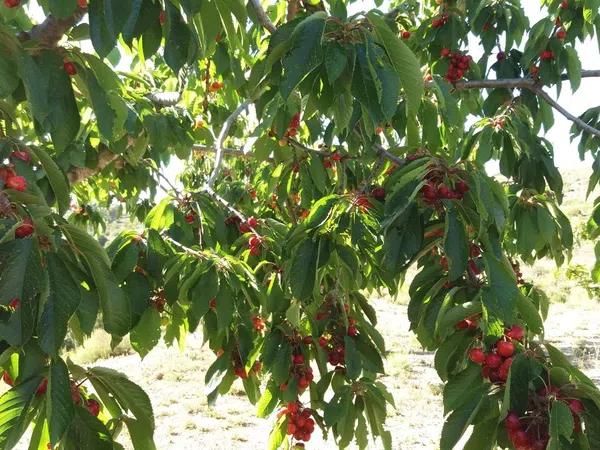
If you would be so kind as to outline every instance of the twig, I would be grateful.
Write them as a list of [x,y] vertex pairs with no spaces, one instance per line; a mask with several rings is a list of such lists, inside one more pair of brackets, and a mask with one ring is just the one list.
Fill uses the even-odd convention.
[[[465,81],[457,81],[454,86],[456,90],[479,89],[484,89],[505,88],[509,89],[524,88],[530,88],[537,85],[537,80],[530,78],[509,78],[505,79],[489,79]],[[582,70],[581,75],[582,78],[587,78],[600,77],[600,70]],[[563,75],[562,77],[563,81],[568,79],[568,75]]]
[[578,117],[575,116],[569,112],[563,107],[555,100],[551,97],[540,87],[533,87],[529,89],[539,96],[560,113],[565,117],[586,131],[600,138],[600,130],[597,129],[591,126]]
[[[243,222],[247,222],[247,218],[239,211],[235,208],[226,200],[217,193],[209,186],[205,186],[202,192],[205,192],[211,196],[228,209],[232,213],[236,216]],[[256,230],[251,228],[253,232]]]
[[67,31],[81,20],[87,12],[87,9],[83,8],[77,8],[75,12],[69,17],[64,19],[60,19],[50,15],[41,23],[35,26],[27,33],[23,33],[23,40],[36,40],[41,47],[55,47]]
[[200,259],[209,259],[205,253],[197,251],[185,246],[179,242],[169,236],[165,234],[162,234],[163,238],[170,243],[184,252],[192,256],[194,256]]
[[287,138],[288,142],[295,148],[299,150],[324,156],[330,156],[330,152],[325,152],[321,150],[313,149],[315,148],[308,147],[295,140],[291,138]]
[[402,166],[406,164],[406,159],[402,158],[399,157],[391,153],[382,146],[379,144],[374,144],[373,147],[379,155],[383,156],[384,158],[389,160],[395,163],[399,166]]
[[262,27],[263,27],[272,34],[276,31],[276,28],[267,15],[260,2],[260,0],[249,0],[249,4],[254,10],[256,14],[258,20]]

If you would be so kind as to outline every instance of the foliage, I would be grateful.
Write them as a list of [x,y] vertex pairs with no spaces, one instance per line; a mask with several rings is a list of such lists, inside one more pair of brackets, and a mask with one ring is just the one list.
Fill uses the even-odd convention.
[[[269,447],[301,448],[317,427],[333,436],[339,447],[366,447],[371,436],[390,449],[392,437],[384,422],[394,400],[378,378],[384,371],[385,342],[367,294],[384,288],[395,294],[408,268],[416,266],[408,310],[411,327],[423,347],[436,352],[435,366],[444,383],[445,421],[439,447],[453,449],[472,424],[466,449],[503,448],[598,449],[600,391],[562,353],[544,341],[543,322],[549,308],[544,294],[522,278],[518,265],[550,256],[559,265],[569,259],[574,237],[568,217],[561,212],[562,178],[553,161],[552,144],[540,135],[553,126],[553,104],[543,97],[543,86],[579,88],[583,74],[574,42],[600,34],[598,0],[543,0],[548,16],[531,25],[518,0],[399,1],[386,13],[376,10],[350,16],[345,0],[275,2],[265,11],[254,1],[229,0],[32,1],[6,0],[0,8],[0,209],[0,365],[11,388],[0,399],[0,444],[11,449],[31,424],[31,448],[119,448],[118,433],[126,425],[135,449],[154,449],[151,399],[123,374],[101,367],[83,368],[63,358],[67,330],[80,339],[90,335],[99,316],[116,346],[125,335],[142,358],[161,340],[183,346],[187,334],[200,330],[216,357],[205,378],[210,403],[228,392],[237,377],[262,418],[276,412]],[[117,204],[144,225],[142,232],[124,231],[105,248],[88,232],[105,226],[97,207]],[[590,192],[600,180],[597,107],[575,120],[572,132],[582,159],[589,153],[595,159]],[[486,175],[485,163],[498,160],[504,182]],[[484,54],[477,62],[463,50],[476,38]],[[177,160],[185,165],[177,184],[167,172]],[[596,237],[600,216],[594,210],[588,232]],[[36,6],[43,10],[46,21],[33,25]],[[488,74],[501,83],[476,84]]]

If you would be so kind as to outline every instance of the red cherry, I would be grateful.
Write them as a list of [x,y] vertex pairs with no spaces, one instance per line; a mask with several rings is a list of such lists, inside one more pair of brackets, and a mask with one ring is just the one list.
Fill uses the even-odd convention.
[[411,33],[408,31],[403,31],[401,35],[403,40],[404,38],[405,40],[410,38],[411,37]]
[[287,428],[286,431],[288,435],[292,435],[295,434],[296,430],[296,426],[294,423],[290,422],[287,424]]
[[353,337],[354,337],[358,335],[358,329],[354,326],[349,326],[347,332],[348,336]]
[[521,422],[519,417],[517,413],[513,412],[510,412],[507,416],[505,420],[505,425],[508,430],[516,431],[521,429]]
[[301,354],[295,354],[297,355],[293,355],[292,359],[294,364],[296,365],[300,365],[304,364],[305,359],[303,355]]
[[252,228],[256,228],[257,227],[259,223],[257,219],[254,217],[249,217],[246,222],[248,226]]
[[335,152],[331,154],[331,160],[338,162],[342,160],[342,158],[343,158],[341,154],[337,152]]
[[481,272],[480,268],[477,265],[474,260],[469,260],[468,263],[469,268],[471,272],[475,275],[479,275]]
[[193,224],[195,220],[195,215],[196,214],[190,213],[185,216],[186,223]]
[[471,244],[470,249],[470,256],[473,258],[479,257],[481,254],[481,249],[478,245],[474,244]]
[[4,4],[6,8],[15,8],[19,6],[20,4],[20,0],[4,0]]
[[305,389],[309,386],[309,382],[305,377],[301,377],[298,381],[298,387],[303,390],[304,389]]
[[323,166],[328,169],[332,167],[333,166],[332,163],[328,158],[324,158],[323,162]]
[[65,61],[63,65],[65,71],[69,76],[73,76],[77,74],[77,68],[75,64],[73,62],[69,61]]
[[11,189],[22,192],[26,190],[27,186],[27,182],[25,178],[21,176],[15,176],[8,178],[5,183],[5,187],[9,189]]
[[256,235],[253,235],[249,238],[248,243],[249,247],[258,247],[261,245],[262,241],[260,237]]
[[438,199],[438,195],[437,190],[432,184],[426,184],[421,188],[421,192],[425,200],[430,201],[430,202],[435,201]]
[[239,368],[235,368],[234,372],[236,376],[242,379],[246,379],[248,376],[246,372],[243,367],[237,367]]
[[86,406],[88,410],[92,415],[96,417],[99,415],[100,411],[100,404],[94,399],[88,399],[86,405]]
[[383,132],[383,127],[380,127],[380,126],[375,129],[375,134],[379,135],[380,134]]
[[77,4],[79,8],[86,9],[87,9],[88,5],[87,0],[77,0]]
[[260,247],[256,246],[258,247],[250,247],[249,251],[250,255],[255,256],[260,256],[261,252],[261,251]]
[[503,357],[507,358],[513,355],[514,353],[515,348],[513,343],[511,342],[505,341],[501,341],[496,344],[498,354]]
[[19,298],[15,298],[11,300],[8,306],[15,310],[19,308],[20,306],[20,300]]
[[566,37],[567,32],[563,29],[561,29],[557,31],[556,35],[557,39],[562,40],[564,40]]
[[44,378],[38,387],[36,391],[36,395],[42,395],[46,393],[47,391],[48,382],[47,378]]
[[328,344],[328,340],[324,337],[319,337],[318,342],[320,347],[326,347]]
[[14,386],[14,382],[7,371],[4,371],[2,378],[4,382],[5,383],[10,386]]
[[455,187],[458,192],[462,194],[469,192],[470,188],[470,187],[467,182],[464,181],[464,180],[460,180],[456,183]]
[[22,150],[20,151],[15,151],[11,152],[10,157],[13,159],[18,159],[27,163],[31,162],[31,157],[27,151]]
[[506,59],[506,55],[505,52],[501,51],[497,54],[497,56],[496,57],[498,61],[502,61]]
[[303,339],[303,343],[306,345],[311,345],[313,342],[313,338],[310,336],[305,336]]
[[452,197],[450,189],[446,186],[442,184],[440,186],[439,184],[437,191],[438,198],[449,199]]
[[34,232],[34,228],[33,223],[30,218],[25,218],[20,226],[18,226],[15,230],[15,237],[20,239],[29,236]]
[[576,399],[571,399],[573,400],[569,400],[568,405],[570,409],[574,414],[578,414],[582,413],[585,409],[584,405],[583,404],[580,400]]
[[6,180],[15,176],[16,175],[13,169],[9,167],[0,167],[0,179],[2,179],[6,184]]
[[568,0],[563,0],[560,5],[560,8],[563,9],[567,9],[569,8],[569,4]]
[[386,195],[385,189],[382,187],[375,187],[371,192],[371,194],[375,199],[380,200],[384,200]]
[[279,385],[279,390],[283,392],[287,390],[288,387],[286,383],[283,383]]
[[474,348],[469,351],[469,359],[473,362],[479,365],[481,365],[485,362],[486,358],[485,353],[479,348]]
[[512,437],[513,444],[517,447],[528,447],[530,443],[529,437],[528,436],[526,432],[522,430],[518,430],[516,431],[515,431]]
[[522,341],[524,339],[525,333],[524,329],[521,327],[517,325],[513,325],[510,330],[508,330],[505,334],[508,338],[513,339],[518,341]]
[[491,353],[490,353],[485,356],[485,359],[484,364],[488,367],[494,369],[500,367],[502,363],[502,358],[498,355]]

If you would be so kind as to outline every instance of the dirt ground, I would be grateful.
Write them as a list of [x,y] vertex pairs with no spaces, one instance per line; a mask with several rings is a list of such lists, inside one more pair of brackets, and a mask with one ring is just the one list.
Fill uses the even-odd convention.
[[[241,386],[236,384],[228,396],[222,397],[214,408],[208,408],[204,391],[204,374],[213,357],[210,351],[201,347],[201,335],[190,336],[185,350],[181,352],[176,348],[157,347],[142,361],[136,353],[98,361],[96,365],[110,367],[124,372],[145,389],[153,400],[156,419],[156,441],[159,449],[178,450],[265,449],[272,420],[256,418],[253,406],[246,401]],[[378,313],[382,334],[388,339],[390,352],[386,364],[387,375],[383,379],[394,395],[397,409],[390,411],[388,426],[393,436],[395,449],[412,450],[436,450],[443,421],[441,401],[442,384],[433,368],[433,354],[421,351],[417,342],[408,329],[406,307],[383,300],[374,300]],[[600,319],[600,306],[595,300],[579,299],[579,301],[553,305],[547,327],[547,339],[568,353],[596,382],[600,383],[600,332],[597,325]],[[315,449],[336,449],[332,439],[325,440],[318,429],[307,447]],[[370,448],[381,448],[375,442]]]

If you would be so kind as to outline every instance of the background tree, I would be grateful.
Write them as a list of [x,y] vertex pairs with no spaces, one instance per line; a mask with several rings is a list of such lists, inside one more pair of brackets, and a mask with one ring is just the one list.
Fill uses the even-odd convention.
[[[600,34],[599,0],[542,1],[548,16],[531,25],[518,0],[394,1],[386,13],[376,10],[348,16],[346,1],[277,1],[264,9],[257,0],[62,0],[5,0],[0,10],[0,177],[4,186],[0,194],[0,333],[4,381],[13,387],[0,398],[0,447],[12,448],[32,424],[31,448],[91,449],[118,448],[118,432],[126,425],[135,449],[153,449],[154,420],[149,396],[119,372],[99,367],[83,368],[63,359],[61,349],[68,331],[81,340],[91,333],[98,316],[116,344],[127,334],[142,357],[161,340],[183,343],[187,333],[201,330],[216,359],[205,375],[211,403],[227,392],[238,377],[261,417],[276,412],[269,447],[303,447],[317,428],[332,434],[341,449],[353,442],[364,449],[370,434],[391,449],[391,436],[385,427],[386,410],[394,401],[377,376],[384,372],[385,339],[377,330],[377,318],[366,294],[384,288],[395,294],[409,266],[418,268],[410,287],[409,319],[422,346],[436,351],[435,366],[444,383],[445,420],[440,449],[452,449],[471,424],[473,429],[464,449],[592,449],[600,447],[600,391],[562,353],[543,340],[543,321],[549,308],[544,294],[522,278],[518,264],[550,256],[560,265],[569,255],[573,239],[568,218],[561,211],[562,179],[553,161],[552,144],[540,135],[552,126],[554,110],[571,120],[582,158],[589,153],[595,160],[590,191],[600,182],[600,105],[577,118],[551,98],[544,88],[568,83],[577,90],[582,77],[600,77],[600,71],[582,70],[574,43]],[[143,231],[123,232],[104,249],[85,229],[101,220],[94,207],[117,203],[144,224]],[[484,164],[499,160],[503,183],[486,175]],[[470,42],[480,42],[484,56],[476,61],[464,51]],[[178,184],[172,177],[174,160],[186,163]],[[589,227],[595,234],[600,218],[596,209]],[[157,203],[154,199],[162,190],[170,195]],[[42,10],[46,20],[34,23]]]

